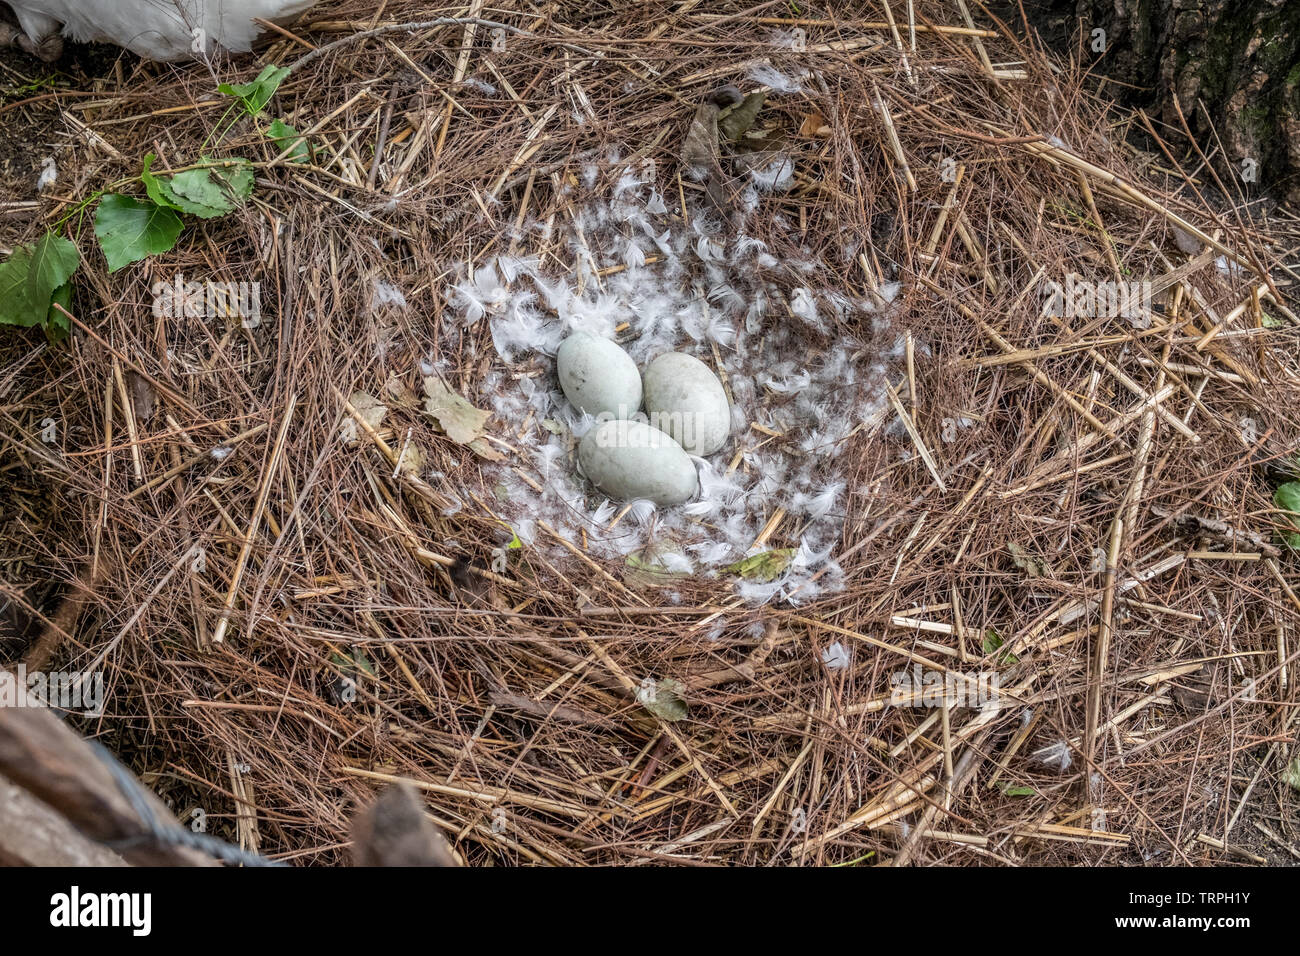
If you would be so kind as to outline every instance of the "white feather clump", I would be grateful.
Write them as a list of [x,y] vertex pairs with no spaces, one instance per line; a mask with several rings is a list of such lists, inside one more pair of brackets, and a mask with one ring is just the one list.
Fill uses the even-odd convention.
[[36,186],[37,192],[43,192],[57,181],[58,173],[56,162],[53,156],[47,156],[42,159],[41,169],[38,178]]
[[642,527],[648,526],[656,516],[657,508],[654,502],[643,499],[636,499],[626,505],[628,518],[636,525]]
[[711,463],[704,459],[695,459],[697,463],[700,488],[700,493],[696,500],[689,502],[683,506],[684,512],[692,516],[704,518],[716,518],[733,505],[744,493],[742,486],[732,475],[718,472]]
[[792,187],[794,180],[794,164],[792,159],[784,153],[777,153],[765,162],[750,168],[749,174],[755,185],[763,192],[786,192]]
[[804,514],[815,520],[826,516],[834,509],[845,487],[845,481],[835,481],[825,485],[814,493],[796,492],[793,497],[791,510]]
[[1238,278],[1244,273],[1244,269],[1237,261],[1229,261],[1226,256],[1219,256],[1215,261],[1215,267],[1221,274],[1230,278]]
[[[800,603],[843,586],[843,571],[832,557],[842,538],[847,485],[840,466],[842,446],[865,414],[887,407],[882,360],[863,360],[864,344],[841,334],[854,323],[888,327],[880,308],[836,289],[786,288],[789,275],[834,276],[843,270],[812,259],[777,260],[762,241],[745,234],[743,210],[736,235],[727,235],[704,208],[687,208],[688,228],[672,215],[648,173],[629,166],[610,176],[589,156],[567,231],[561,220],[526,222],[516,239],[524,254],[458,265],[445,292],[451,321],[442,324],[447,349],[473,344],[460,330],[486,319],[500,359],[484,379],[480,403],[528,454],[484,469],[498,500],[492,504],[528,547],[551,548],[560,559],[568,552],[538,529],[541,522],[598,557],[621,560],[636,552],[651,556],[667,573],[712,574],[747,556],[775,507],[786,507],[793,517],[784,530],[802,536],[792,559],[775,581],[736,580],[737,591],[748,600]],[[716,353],[733,401],[733,441],[710,460],[697,459],[700,494],[681,508],[659,509],[649,502],[612,503],[594,491],[577,467],[575,445],[595,421],[569,406],[558,387],[553,357],[561,339],[576,329],[616,339],[640,367],[664,351],[685,350],[712,365]],[[570,271],[548,266],[529,249],[533,241],[553,249],[558,239],[569,255]],[[792,80],[756,66],[765,86],[797,89]],[[748,429],[750,421],[781,434],[779,443]],[[824,348],[814,347],[809,330],[831,338]],[[594,192],[602,180],[613,185],[603,195]],[[531,483],[514,472],[520,466],[531,473]]]
[[759,385],[779,394],[799,394],[811,384],[811,374],[805,369],[795,370],[795,362],[788,361],[779,364],[770,370],[760,372],[757,378]]
[[736,549],[729,543],[725,541],[703,542],[690,546],[690,550],[697,555],[700,562],[705,566],[727,565],[734,562],[739,558]]
[[393,306],[400,309],[407,307],[407,302],[403,292],[397,286],[385,279],[376,279],[373,285],[370,306],[373,311],[385,306]]
[[665,572],[679,574],[689,574],[693,572],[694,566],[689,557],[679,552],[668,550],[658,558]]
[[850,661],[850,656],[848,651],[838,640],[821,652],[821,659],[828,670],[844,670],[848,668]]
[[477,268],[473,275],[456,284],[447,290],[447,297],[452,303],[461,307],[467,323],[473,324],[490,312],[499,311],[510,299],[510,292],[498,274],[496,261]]
[[599,527],[606,525],[614,518],[618,510],[613,502],[606,499],[602,501],[595,511],[591,513],[591,522],[594,526]]
[[802,86],[799,80],[786,75],[767,62],[752,65],[748,72],[748,77],[754,82],[778,93],[795,93],[802,91]]
[[812,327],[820,329],[822,324],[816,303],[810,289],[801,287],[794,290],[790,298],[790,309],[792,313]]
[[1032,758],[1047,766],[1056,768],[1062,772],[1067,771],[1072,763],[1072,754],[1070,745],[1067,741],[1059,740],[1040,748],[1032,753]]

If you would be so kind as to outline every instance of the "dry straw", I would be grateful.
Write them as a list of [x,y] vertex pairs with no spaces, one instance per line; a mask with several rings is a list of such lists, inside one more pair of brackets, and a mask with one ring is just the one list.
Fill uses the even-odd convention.
[[[1234,158],[1139,117],[1109,114],[1070,64],[1054,63],[999,24],[977,28],[962,3],[862,3],[801,21],[782,3],[472,4],[439,21],[419,2],[324,3],[262,51],[261,61],[297,65],[274,104],[315,145],[311,163],[293,163],[246,124],[226,148],[261,158],[253,203],[194,232],[168,257],[110,275],[89,255],[68,348],[21,351],[0,377],[0,434],[32,484],[57,487],[57,505],[7,525],[10,544],[90,592],[48,629],[39,651],[67,668],[104,660],[108,716],[86,723],[185,816],[201,806],[215,832],[275,858],[312,865],[345,860],[349,813],[386,780],[410,779],[469,864],[1203,863],[1296,854],[1295,794],[1278,781],[1297,736],[1295,558],[1278,547],[1268,468],[1292,460],[1297,436],[1296,319],[1285,303],[1295,230],[1212,172]],[[846,239],[861,245],[850,264],[814,280],[860,298],[875,295],[895,263],[904,288],[891,321],[911,337],[882,421],[864,423],[837,452],[851,481],[838,549],[845,586],[801,606],[744,604],[726,576],[674,581],[679,601],[570,541],[493,562],[511,535],[493,515],[490,465],[401,408],[376,428],[345,398],[432,359],[453,363],[452,388],[473,399],[494,355],[486,322],[456,333],[477,358],[427,350],[452,339],[442,297],[450,266],[521,249],[572,268],[576,249],[511,232],[511,223],[566,219],[581,166],[595,162],[606,188],[631,158],[653,158],[677,213],[703,208],[703,187],[678,176],[676,158],[696,106],[723,82],[751,91],[759,63],[799,81],[801,92],[770,96],[759,123],[780,129],[795,169],[791,190],[767,195],[748,227],[776,255],[837,261]],[[193,159],[228,106],[205,67],[124,62],[93,96],[58,98],[60,114],[89,130],[62,153],[60,191],[43,201],[26,240],[100,185],[134,175],[145,151],[174,166]],[[153,318],[150,287],[176,273],[262,283],[262,325]],[[1152,280],[1158,308],[1145,318],[1043,315],[1041,288],[1072,276],[1094,282]],[[998,670],[1002,708],[890,706],[894,675],[919,668],[959,678]],[[542,423],[492,421],[487,432],[507,466],[536,482],[525,448]],[[644,679],[679,681],[687,716],[644,706]],[[796,517],[774,510],[761,535],[766,548],[798,545]],[[406,310],[371,308],[377,277],[401,282]],[[58,455],[38,440],[39,421],[51,414],[64,424]],[[398,467],[409,441],[429,455],[419,474]],[[260,63],[221,64],[222,79],[253,76]],[[740,445],[783,440],[760,427],[737,436]],[[845,669],[822,663],[833,643],[849,655]],[[1209,250],[1179,252],[1175,227]]]

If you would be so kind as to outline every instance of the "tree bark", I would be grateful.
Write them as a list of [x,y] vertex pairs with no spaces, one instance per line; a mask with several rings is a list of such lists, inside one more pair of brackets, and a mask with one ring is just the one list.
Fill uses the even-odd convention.
[[1224,148],[1215,165],[1221,177],[1229,173],[1248,197],[1264,191],[1277,199],[1300,205],[1300,4],[1294,0],[1026,0],[1021,4],[1006,1],[990,4],[990,9],[1011,26],[1022,26],[1020,8],[1048,47],[1060,53],[1078,56],[1082,64],[1117,82],[1107,85],[1107,93],[1129,106],[1145,108],[1152,118],[1181,131],[1175,96],[1194,138],[1208,154],[1215,147],[1215,133]]

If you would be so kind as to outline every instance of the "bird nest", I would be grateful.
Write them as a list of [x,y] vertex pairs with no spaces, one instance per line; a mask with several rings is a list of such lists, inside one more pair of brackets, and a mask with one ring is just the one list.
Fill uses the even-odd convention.
[[[238,210],[189,226],[173,249],[114,271],[86,240],[63,345],[9,337],[1,389],[10,499],[48,503],[7,520],[11,601],[36,623],[30,645],[8,645],[8,663],[104,675],[104,715],[79,719],[177,812],[249,851],[307,865],[345,858],[349,814],[387,781],[411,780],[467,864],[1193,863],[1272,859],[1295,850],[1297,567],[1287,539],[1297,416],[1291,220],[1242,196],[1235,157],[1094,99],[1080,71],[952,3],[899,2],[824,9],[653,2],[544,13],[507,4],[443,21],[402,0],[384,5],[321,4],[250,60],[166,67],[123,56],[87,88],[12,94],[4,112],[59,106],[58,179],[6,225],[5,242],[34,242],[49,224],[89,241],[93,204],[104,190],[142,196],[141,159],[178,171],[210,155],[252,158],[256,185]],[[637,360],[682,348],[717,370],[735,409],[730,442],[700,467],[701,495],[680,509],[604,501],[573,465],[584,422],[557,393],[554,347],[575,328],[617,337]],[[267,63],[293,67],[259,117],[243,117],[217,83],[250,81]],[[189,282],[256,291],[256,314],[198,303]],[[265,133],[274,116],[307,145]]]

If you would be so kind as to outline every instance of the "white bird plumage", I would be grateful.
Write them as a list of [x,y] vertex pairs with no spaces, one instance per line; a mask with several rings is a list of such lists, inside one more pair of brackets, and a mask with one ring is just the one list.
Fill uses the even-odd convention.
[[58,57],[58,34],[83,42],[105,42],[122,46],[143,57],[158,60],[174,60],[197,54],[213,52],[218,47],[234,52],[248,52],[262,28],[254,18],[275,21],[291,18],[311,7],[316,0],[5,0],[14,12],[27,41],[24,47],[48,58]]

